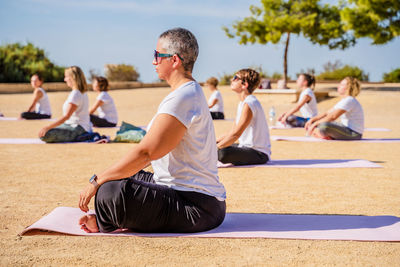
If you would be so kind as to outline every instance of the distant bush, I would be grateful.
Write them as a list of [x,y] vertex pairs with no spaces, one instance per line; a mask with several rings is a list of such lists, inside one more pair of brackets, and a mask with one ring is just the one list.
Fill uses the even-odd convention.
[[332,63],[328,62],[328,63],[324,65],[324,71],[318,75],[317,74],[316,79],[321,80],[341,80],[348,76],[354,77],[361,81],[368,81],[370,76],[361,69],[359,67],[347,65],[342,66],[342,65],[339,60],[334,63]]
[[131,65],[121,64],[106,64],[105,67],[105,75],[108,80],[113,81],[138,81],[139,76],[140,76],[135,67]]
[[232,74],[227,74],[225,73],[221,76],[219,76],[219,85],[230,85],[231,82],[231,78],[232,79],[234,75]]
[[383,76],[383,81],[386,82],[400,82],[400,68],[398,68],[388,73],[384,73]]
[[19,43],[9,44],[4,46],[0,46],[0,82],[29,82],[32,74],[38,73],[43,77],[45,81],[52,82],[59,82],[64,80],[64,67],[58,66],[52,63],[46,56],[44,50],[36,47],[31,43],[28,42],[25,46]]

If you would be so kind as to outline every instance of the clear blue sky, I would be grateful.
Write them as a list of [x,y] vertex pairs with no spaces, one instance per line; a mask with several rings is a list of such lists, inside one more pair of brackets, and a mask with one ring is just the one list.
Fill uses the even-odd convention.
[[[201,82],[212,76],[219,76],[225,73],[231,73],[241,68],[252,66],[261,66],[268,73],[283,72],[283,44],[275,45],[237,45],[237,39],[229,39],[222,30],[222,26],[230,26],[233,22],[251,14],[248,8],[251,4],[260,5],[260,0],[204,0],[200,1],[190,0],[109,0],[0,0],[0,45],[15,42],[30,42],[46,51],[49,58],[57,64],[65,66],[78,65],[88,74],[89,69],[95,69],[102,74],[105,63],[122,63],[135,65],[141,75],[140,80],[148,83],[158,79],[151,62],[157,38],[164,30],[175,27],[185,27],[196,35],[200,48],[200,54],[192,75]],[[381,81],[383,73],[400,67],[400,38],[380,46],[373,46],[368,39],[359,39],[356,46],[346,50],[333,50],[313,44],[301,37],[293,37],[291,41],[288,58],[289,74],[292,78],[302,69],[315,68],[318,74],[326,62],[339,60],[343,63],[357,66],[369,73],[371,81]]]

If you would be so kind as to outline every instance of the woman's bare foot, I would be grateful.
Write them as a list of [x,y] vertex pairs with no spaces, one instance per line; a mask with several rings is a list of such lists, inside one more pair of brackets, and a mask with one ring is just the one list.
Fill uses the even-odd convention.
[[314,137],[327,140],[332,140],[332,138],[328,136],[323,135],[318,129],[315,129],[313,133],[313,137]]
[[83,215],[79,220],[79,225],[81,225],[81,229],[88,233],[94,233],[99,232],[99,230],[96,221],[96,215],[94,214]]

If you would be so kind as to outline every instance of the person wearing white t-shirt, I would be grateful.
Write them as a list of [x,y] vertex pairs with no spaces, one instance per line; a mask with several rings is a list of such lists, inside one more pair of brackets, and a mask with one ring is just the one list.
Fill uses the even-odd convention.
[[[327,112],[321,114],[311,119],[307,122],[305,127],[308,132],[308,135],[312,135],[319,138],[341,140],[361,140],[364,129],[364,115],[362,107],[355,97],[360,93],[360,84],[356,78],[351,77],[347,77],[341,81],[337,89],[341,99],[334,107]],[[341,123],[334,121],[339,118],[341,119]]]
[[[299,75],[296,83],[298,87],[302,90],[299,98],[298,102],[295,107],[284,113],[277,120],[283,124],[287,124],[293,127],[304,127],[307,121],[311,118],[317,116],[318,113],[317,108],[317,103],[316,98],[313,91],[311,87],[315,88],[315,78],[311,75],[304,73]],[[303,116],[295,116],[294,114],[299,111]]]
[[217,88],[218,83],[218,79],[214,77],[210,77],[206,82],[205,85],[209,88],[212,93],[208,100],[208,106],[213,120],[222,120],[225,118],[224,115],[224,108],[222,96],[220,92]]
[[[236,73],[231,82],[231,89],[236,92],[240,100],[238,107],[235,124],[230,132],[223,136],[217,139],[218,155],[218,160],[223,163],[231,163],[234,165],[241,165],[264,164],[270,159],[271,151],[271,147],[268,126],[264,111],[260,103],[252,93],[257,88],[260,81],[259,73],[251,69],[242,69]],[[233,144],[238,140],[240,144]]]
[[[159,78],[166,81],[171,87],[171,91],[160,104],[157,112],[149,124],[147,134],[137,146],[132,147],[126,156],[104,171],[92,177],[80,196],[79,206],[82,211],[87,212],[90,200],[94,196],[95,215],[86,215],[80,218],[78,223],[85,232],[109,232],[121,228],[125,228],[140,232],[196,232],[209,230],[221,224],[225,216],[226,206],[225,201],[226,195],[225,188],[218,178],[216,142],[213,125],[206,100],[200,85],[194,80],[191,73],[198,54],[198,45],[195,36],[186,29],[174,28],[161,34],[157,43],[153,63]],[[154,173],[142,171],[151,163]]]
[[51,124],[41,129],[38,136],[44,141],[49,143],[75,142],[78,136],[79,136],[92,131],[91,126],[88,108],[89,103],[87,93],[86,94],[87,88],[86,79],[81,69],[76,65],[66,69],[64,81],[72,90],[67,99],[63,105],[63,116]]
[[49,100],[47,95],[45,91],[42,87],[43,83],[43,78],[38,74],[34,74],[31,78],[31,85],[34,89],[33,96],[33,100],[30,106],[26,112],[21,113],[21,118],[29,120],[40,119],[47,119],[51,118],[51,108]]
[[[99,76],[94,78],[92,84],[93,90],[99,93],[95,103],[89,111],[90,115],[90,120],[94,127],[115,127],[118,122],[118,116],[117,112],[116,107],[112,98],[108,93],[108,82],[106,78]],[[92,114],[97,110],[98,112],[98,116]]]

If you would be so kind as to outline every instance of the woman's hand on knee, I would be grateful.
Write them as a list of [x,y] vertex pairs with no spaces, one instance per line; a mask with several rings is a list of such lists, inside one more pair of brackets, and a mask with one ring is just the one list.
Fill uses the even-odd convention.
[[88,204],[89,204],[92,197],[96,194],[97,190],[97,189],[94,185],[90,184],[88,184],[84,190],[80,193],[79,207],[82,211],[87,212],[89,211]]
[[39,132],[38,137],[39,135],[39,139],[40,138],[44,137],[47,132],[50,128],[46,127],[43,127]]

